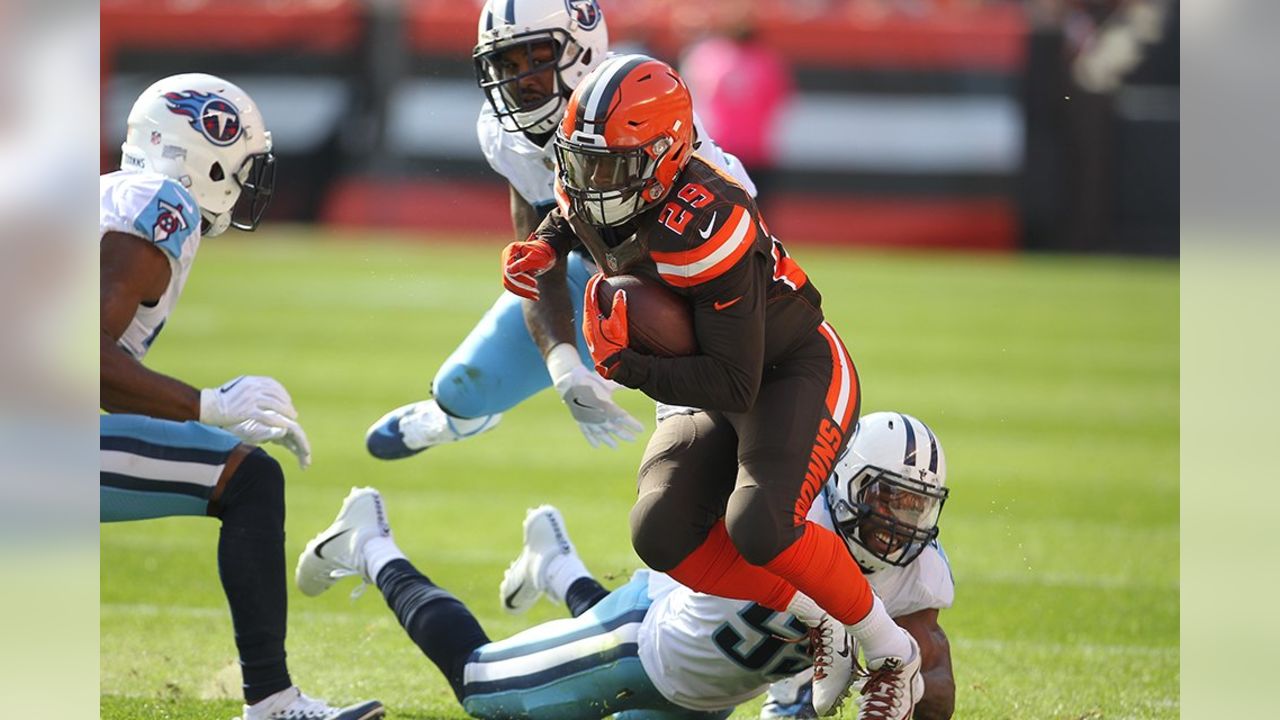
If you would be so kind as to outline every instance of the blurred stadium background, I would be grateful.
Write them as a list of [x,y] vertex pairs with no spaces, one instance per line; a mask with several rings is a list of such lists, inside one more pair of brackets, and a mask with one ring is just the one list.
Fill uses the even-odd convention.
[[[782,64],[793,92],[782,89],[763,157],[748,164],[765,179],[770,223],[788,242],[1006,250],[1027,249],[1177,254],[1178,2],[1172,0],[601,0],[615,48],[641,49],[676,65],[709,36],[747,34]],[[103,0],[101,6],[103,170],[116,166],[126,112],[138,93],[158,76],[194,69],[232,77],[256,98],[276,137],[281,176],[271,219],[481,235],[509,234],[506,189],[484,163],[475,139],[474,120],[481,102],[470,61],[479,0]],[[747,94],[768,92],[746,79],[728,90],[694,84],[695,101],[706,118],[712,91]],[[735,140],[711,128],[729,151],[755,155]]]
[[[911,411],[932,424],[946,443],[955,493],[942,522],[958,585],[957,606],[941,616],[954,646],[960,719],[1178,717],[1178,2],[1172,0],[764,0],[752,3],[601,0],[615,46],[641,48],[678,65],[711,37],[751,38],[786,69],[763,149],[752,160],[771,225],[815,277],[868,385],[867,408]],[[196,70],[228,75],[257,99],[278,144],[280,190],[262,232],[210,241],[150,364],[203,386],[243,371],[277,376],[292,390],[316,449],[316,466],[302,474],[279,452],[289,478],[289,558],[328,521],[353,483],[383,489],[400,543],[436,579],[472,605],[494,638],[561,614],[544,603],[528,619],[503,616],[494,598],[500,573],[518,549],[523,508],[548,500],[562,507],[587,564],[613,583],[637,563],[624,530],[641,446],[591,453],[551,392],[538,395],[488,435],[402,463],[376,463],[362,450],[362,432],[382,411],[425,393],[431,375],[498,293],[497,252],[510,235],[506,189],[481,158],[473,128],[482,98],[473,83],[470,55],[480,3],[475,0],[102,0],[101,168],[116,168],[127,108],[145,85],[170,73]],[[101,715],[105,718],[225,718],[237,711],[234,651],[213,557],[216,523],[176,519],[101,528]],[[291,594],[290,658],[303,689],[333,699],[378,695],[401,718],[461,718],[441,677],[404,637],[376,594],[353,604],[341,588],[315,601]],[[651,428],[650,404],[630,392],[623,403]],[[734,716],[755,717],[757,702]]]

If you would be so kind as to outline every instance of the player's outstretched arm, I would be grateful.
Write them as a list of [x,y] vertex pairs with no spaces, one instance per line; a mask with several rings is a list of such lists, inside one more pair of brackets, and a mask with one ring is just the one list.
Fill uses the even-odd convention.
[[105,235],[101,243],[100,304],[100,402],[102,408],[111,412],[144,414],[153,417],[180,421],[198,419],[200,409],[200,392],[195,388],[171,377],[149,370],[120,347],[118,343],[141,303],[158,301],[168,285],[171,270],[168,259],[158,247],[132,235],[112,232]]
[[913,714],[914,720],[949,720],[954,712],[955,696],[955,686],[948,638],[938,623],[938,609],[928,609],[894,618],[897,624],[910,632],[917,641],[921,652],[921,670],[925,685],[924,693]]
[[[531,337],[544,357],[558,344],[575,342],[572,304],[568,291],[566,263],[558,263],[538,277],[539,299],[535,301],[527,300],[522,303],[523,316]],[[536,231],[550,209],[541,212],[526,201],[514,187],[510,187],[510,203],[512,220],[516,241],[525,241]]]
[[272,378],[241,376],[216,389],[199,390],[175,378],[148,369],[118,345],[140,305],[160,300],[169,284],[171,270],[168,259],[156,245],[127,233],[109,232],[103,237],[100,253],[100,407],[112,413],[130,413],[179,421],[194,420],[225,428],[248,443],[278,442],[296,455],[302,468],[310,464],[311,449],[287,390]]
[[[522,303],[523,316],[530,335],[544,358],[554,387],[590,445],[618,448],[618,440],[633,441],[644,426],[612,400],[612,396],[617,386],[604,380],[592,369],[583,364],[577,351],[573,307],[567,277],[567,263],[561,261],[537,277],[538,297],[536,301],[525,299]],[[527,237],[535,231],[545,216],[530,205],[512,188],[511,193],[512,220],[518,237]]]

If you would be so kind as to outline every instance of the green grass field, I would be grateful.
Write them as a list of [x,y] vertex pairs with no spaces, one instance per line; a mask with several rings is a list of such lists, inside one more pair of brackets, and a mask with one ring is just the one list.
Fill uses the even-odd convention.
[[[941,615],[952,643],[958,692],[957,719],[1177,718],[1179,710],[1178,269],[1172,262],[1052,257],[878,254],[799,247],[793,252],[824,293],[827,314],[849,346],[864,384],[863,412],[888,409],[914,413],[931,424],[946,447],[953,491],[941,524],[957,584],[956,606]],[[563,613],[545,601],[524,619],[503,615],[495,597],[502,571],[519,550],[524,508],[547,501],[560,506],[586,563],[612,587],[639,563],[629,546],[627,520],[642,443],[618,451],[590,450],[552,391],[512,411],[495,432],[394,464],[373,460],[363,449],[364,429],[388,408],[425,396],[434,371],[499,294],[499,244],[450,245],[294,229],[207,241],[180,305],[152,351],[148,364],[203,387],[243,373],[273,375],[290,388],[314,447],[314,467],[302,473],[283,449],[271,448],[288,471],[288,564],[312,535],[329,523],[351,485],[374,485],[384,493],[399,543],[421,569],[469,604],[495,639]],[[101,689],[103,718],[227,718],[238,712],[239,674],[215,564],[216,521],[180,518],[103,526],[101,533]],[[375,589],[353,602],[349,581],[316,600],[291,590],[289,649],[293,678],[309,693],[334,700],[379,697],[396,718],[463,718],[440,674],[406,637]],[[652,403],[634,391],[621,401],[652,429]],[[741,708],[734,718],[756,717],[759,701]]]

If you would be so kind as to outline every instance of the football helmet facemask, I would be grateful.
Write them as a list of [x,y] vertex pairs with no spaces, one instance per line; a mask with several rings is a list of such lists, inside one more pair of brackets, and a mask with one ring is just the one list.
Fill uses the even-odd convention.
[[270,202],[275,180],[275,162],[270,134],[255,103],[240,87],[216,76],[199,73],[173,75],[153,83],[137,99],[128,115],[126,139],[122,146],[122,170],[151,170],[175,179],[190,191],[200,208],[204,224],[202,235],[210,237],[223,233],[230,225],[249,232],[257,227]]
[[603,61],[608,51],[608,33],[603,14],[595,0],[487,0],[480,14],[476,45],[473,52],[477,82],[504,129],[510,132],[549,133],[556,127],[569,95],[589,72]]
[[869,571],[910,564],[939,535],[938,520],[950,490],[945,486],[946,464],[942,448],[932,431],[920,420],[901,413],[877,412],[861,418],[848,448],[837,464],[825,488],[828,503],[836,529],[861,567]]
[[610,58],[588,76],[572,95],[555,139],[557,159],[557,196],[587,222],[598,227],[619,227],[664,199],[692,156],[694,137],[692,101],[686,84],[668,64],[643,55],[619,55]]

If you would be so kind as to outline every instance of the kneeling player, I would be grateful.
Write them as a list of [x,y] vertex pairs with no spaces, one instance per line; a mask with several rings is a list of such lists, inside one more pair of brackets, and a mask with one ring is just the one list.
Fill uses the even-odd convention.
[[[379,587],[407,633],[444,674],[465,711],[476,718],[593,719],[619,712],[624,719],[725,718],[735,706],[765,691],[769,684],[805,671],[812,662],[807,652],[808,628],[798,618],[753,603],[697,593],[658,572],[640,571],[622,588],[608,593],[588,572],[573,547],[559,512],[547,505],[531,511],[525,521],[525,548],[501,581],[500,598],[506,611],[525,612],[542,593],[566,605],[575,618],[548,622],[499,642],[491,642],[471,612],[457,599],[421,574],[394,544],[381,495],[371,488],[353,489],[333,525],[313,538],[299,559],[297,581],[304,594],[319,595],[341,577],[357,575]],[[843,534],[855,556],[874,570],[870,580],[900,623],[919,640],[925,692],[916,709],[916,717],[949,718],[954,696],[948,641],[937,623],[937,610],[951,605],[953,587],[946,559],[936,541],[938,515],[947,492],[941,450],[928,429],[917,420],[896,414],[870,414],[826,490],[827,501],[814,503],[809,518]],[[808,704],[802,696],[783,706],[781,685],[766,708],[767,717],[803,717]],[[873,671],[865,682],[885,680]],[[910,452],[918,433],[921,450]],[[874,707],[867,717],[883,716]]]
[[217,517],[223,523],[217,549],[219,572],[230,609],[243,677],[244,720],[369,720],[385,714],[376,700],[340,709],[303,695],[292,681],[284,658],[287,604],[284,551],[285,479],[279,464],[255,445],[276,441],[294,453],[305,468],[311,451],[287,390],[273,378],[240,376],[215,389],[200,391],[174,378],[149,370],[141,362],[180,296],[202,237],[213,237],[231,226],[250,231],[257,226],[271,193],[274,170],[271,138],[254,103],[241,88],[209,74],[184,74],[162,79],[142,93],[129,115],[122,170],[101,176],[101,310],[100,361],[101,407],[110,413],[100,418],[100,518],[105,522],[185,515]]

